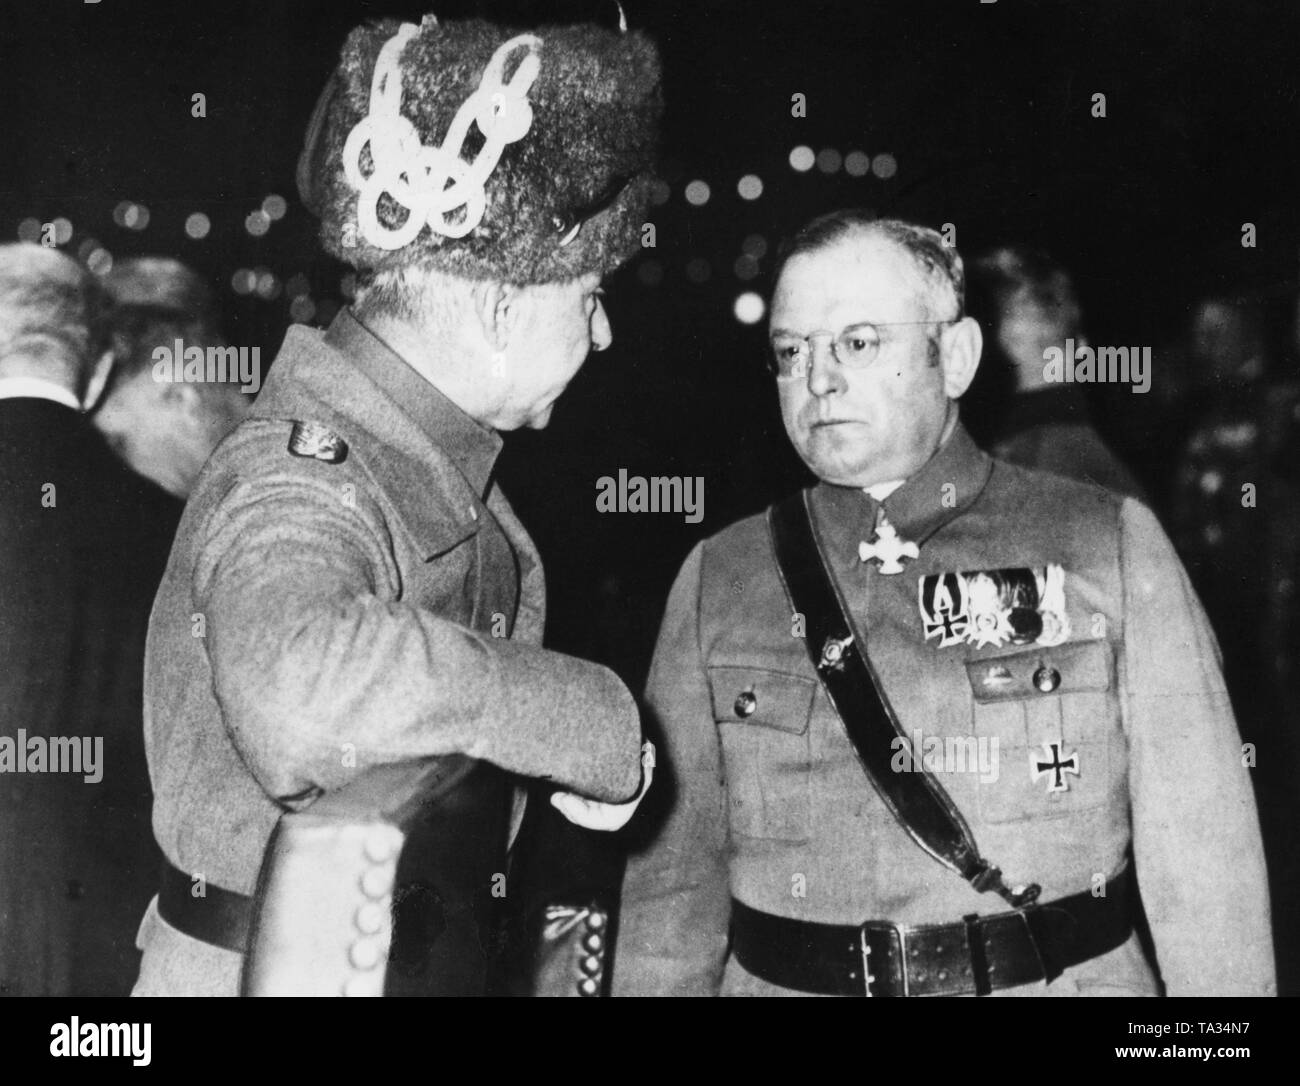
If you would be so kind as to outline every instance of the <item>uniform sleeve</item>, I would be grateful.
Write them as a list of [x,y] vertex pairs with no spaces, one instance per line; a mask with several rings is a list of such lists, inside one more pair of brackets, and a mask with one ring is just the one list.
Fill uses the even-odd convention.
[[393,600],[383,525],[361,497],[345,504],[334,476],[327,481],[304,470],[238,484],[218,503],[203,541],[193,580],[194,602],[204,617],[215,692],[236,748],[268,795],[283,798],[346,784],[366,767],[420,757],[460,753],[606,801],[626,801],[640,786],[640,722],[634,699],[613,672],[592,663],[515,641],[482,636],[419,606]]
[[650,673],[646,697],[657,731],[657,786],[672,807],[648,847],[630,857],[625,874],[613,977],[613,995],[716,995],[720,987],[727,946],[730,912],[727,803],[717,732],[697,634],[702,550],[698,546],[685,563],[671,592]]
[[1273,995],[1275,981],[1266,870],[1249,769],[1223,680],[1217,643],[1180,561],[1151,512],[1135,501],[1125,500],[1121,514],[1121,554],[1125,620],[1122,684],[1129,750],[1134,849],[1143,902],[1152,931],[1160,969],[1170,995]]

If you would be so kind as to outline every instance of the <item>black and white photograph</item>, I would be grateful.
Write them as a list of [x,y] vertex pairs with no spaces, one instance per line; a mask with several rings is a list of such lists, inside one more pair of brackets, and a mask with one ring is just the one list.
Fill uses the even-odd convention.
[[[532,1028],[654,1035],[669,997],[886,997],[888,1030],[949,1021],[979,1037],[1019,1022],[1032,1058],[1077,1061],[1077,1067],[1266,1061],[1287,1039],[1273,1000],[1300,992],[1300,6],[1272,0],[751,0],[6,0],[0,28],[0,991],[21,1013],[0,1035],[52,1065],[182,1067],[202,1051],[203,1026],[174,997],[566,998],[608,1001]],[[268,1026],[248,1003],[207,1003],[223,1034]],[[420,1010],[333,1012],[324,1023],[425,1021]],[[987,997],[1063,997],[1060,1004],[993,1004]]]

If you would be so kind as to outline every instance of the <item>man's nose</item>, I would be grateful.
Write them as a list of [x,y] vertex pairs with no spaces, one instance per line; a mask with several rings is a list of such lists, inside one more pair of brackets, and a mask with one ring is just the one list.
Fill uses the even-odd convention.
[[592,350],[598,352],[606,350],[612,343],[612,329],[603,305],[598,300],[591,319],[591,325],[590,329]]
[[819,337],[809,342],[810,356],[808,375],[808,389],[813,396],[823,396],[842,390],[844,386],[844,377],[829,343]]

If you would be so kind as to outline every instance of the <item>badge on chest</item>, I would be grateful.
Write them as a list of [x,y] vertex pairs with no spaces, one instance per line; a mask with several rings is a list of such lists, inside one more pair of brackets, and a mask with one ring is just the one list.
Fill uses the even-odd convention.
[[1051,564],[1041,567],[1022,567],[934,574],[921,577],[918,582],[918,600],[925,640],[937,639],[940,648],[966,643],[978,648],[1016,644],[1059,645],[1068,639],[1071,631],[1065,605],[1063,566]]

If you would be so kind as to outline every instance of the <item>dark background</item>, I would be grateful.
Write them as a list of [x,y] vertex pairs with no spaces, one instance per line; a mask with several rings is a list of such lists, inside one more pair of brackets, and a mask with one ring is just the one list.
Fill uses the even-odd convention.
[[[613,279],[609,302],[617,342],[578,377],[547,432],[512,438],[502,472],[548,563],[554,643],[610,661],[638,683],[670,579],[691,543],[799,482],[803,470],[787,449],[762,361],[763,325],[741,326],[731,313],[736,294],[767,282],[742,283],[732,270],[743,238],[757,232],[768,241],[767,272],[778,236],[815,213],[855,203],[937,225],[952,222],[964,253],[1010,239],[1044,243],[1076,270],[1095,342],[1165,344],[1176,338],[1195,298],[1210,290],[1242,291],[1265,298],[1279,340],[1294,309],[1297,258],[1297,5],[1285,3],[955,2],[781,3],[626,0],[628,19],[660,40],[665,64],[668,203],[652,209],[662,281],[650,287],[634,265]],[[229,283],[236,268],[268,267],[282,279],[307,273],[317,305],[340,299],[344,269],[318,254],[314,222],[298,201],[292,180],[303,127],[349,27],[385,13],[417,20],[431,5],[393,0],[225,0],[183,5],[132,0],[6,0],[0,21],[4,154],[0,162],[0,236],[11,238],[22,218],[73,222],[72,252],[92,237],[115,255],[160,251],[192,262],[221,290],[231,337],[272,359],[289,321],[289,300],[237,297]],[[674,515],[596,513],[595,480],[618,472],[705,477],[705,520],[695,526]],[[441,17],[481,14],[522,25],[617,16],[614,2],[446,2],[436,5]],[[787,155],[797,145],[894,154],[899,169],[890,179],[792,171]],[[259,239],[245,233],[244,218],[271,192],[289,198],[289,213]],[[1145,454],[1140,410],[1109,417],[1111,442],[1131,457]],[[112,209],[124,199],[150,208],[147,230],[115,226]],[[186,238],[183,221],[194,210],[210,216],[213,230],[202,242]],[[735,181],[751,171],[765,182],[760,200],[742,201]],[[705,207],[689,206],[682,191],[696,177],[713,189]],[[711,265],[707,282],[689,282],[684,271],[693,258]],[[1241,248],[1241,223],[1256,223],[1258,247]],[[1107,118],[1091,117],[1091,94],[1107,94]],[[807,118],[791,117],[791,94],[807,95]],[[207,118],[191,117],[193,93],[207,95]]]
[[[956,230],[958,247],[968,255],[997,242],[1028,241],[1047,246],[1075,271],[1094,342],[1155,347],[1152,401],[1178,381],[1178,344],[1195,301],[1213,292],[1250,297],[1265,309],[1277,381],[1296,379],[1297,264],[1300,258],[1297,56],[1300,6],[1293,3],[965,0],[927,2],[625,0],[629,22],[659,39],[665,63],[667,202],[650,209],[658,243],[608,284],[616,344],[579,374],[546,432],[511,435],[500,472],[549,570],[550,644],[609,663],[639,688],[671,579],[692,543],[801,483],[805,473],[786,445],[764,359],[764,325],[740,325],[731,307],[742,290],[765,290],[778,237],[815,214],[850,203]],[[231,340],[273,358],[290,320],[287,294],[268,300],[237,296],[230,278],[241,267],[308,276],[319,319],[346,299],[345,268],[322,256],[292,180],[304,126],[348,29],[365,18],[393,15],[417,21],[431,5],[401,0],[210,0],[188,4],[134,0],[5,0],[0,16],[0,239],[15,240],[21,220],[67,217],[75,229],[67,250],[173,254],[200,269],[220,293]],[[594,505],[597,478],[628,474],[703,476],[705,519],[694,526],[675,514],[600,514]],[[1106,438],[1156,488],[1163,451],[1144,397],[1116,388],[1091,390]],[[614,0],[443,2],[435,10],[444,19],[479,14],[522,26],[593,19],[614,25]],[[894,155],[898,172],[889,178],[793,171],[787,157],[794,146]],[[243,221],[272,192],[288,198],[289,212],[260,239],[247,234]],[[757,279],[743,282],[732,268],[745,238],[757,233],[769,246]],[[112,209],[127,199],[150,208],[146,230],[116,226]],[[187,238],[182,224],[196,210],[211,217],[213,231],[201,242]],[[749,172],[765,182],[760,200],[742,201],[735,182]],[[686,203],[684,186],[702,178],[713,192],[703,208]],[[191,117],[193,93],[207,95],[207,118]],[[1240,246],[1244,222],[1256,224],[1257,247]],[[1107,117],[1091,117],[1093,93],[1106,94]],[[791,116],[792,94],[806,94],[807,117]]]

